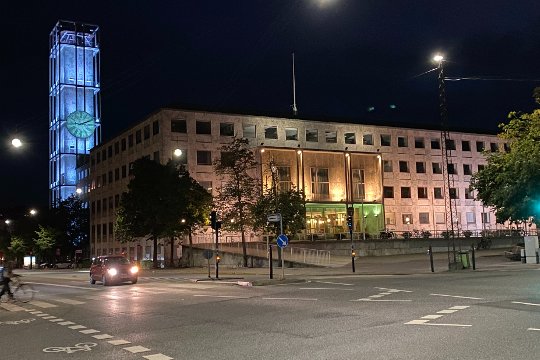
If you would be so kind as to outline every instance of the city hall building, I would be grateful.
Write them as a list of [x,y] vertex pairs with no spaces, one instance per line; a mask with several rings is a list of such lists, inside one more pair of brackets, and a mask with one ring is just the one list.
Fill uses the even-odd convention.
[[[143,239],[128,243],[120,243],[115,238],[113,229],[116,208],[130,180],[130,168],[135,160],[144,157],[166,164],[172,158],[184,164],[193,178],[215,195],[223,180],[214,173],[212,163],[220,157],[220,147],[237,137],[248,139],[259,164],[253,175],[265,186],[272,187],[272,179],[276,179],[278,189],[296,188],[304,191],[306,200],[306,229],[302,236],[308,239],[336,239],[347,232],[347,207],[354,208],[353,230],[357,239],[376,238],[385,230],[398,234],[428,231],[435,237],[448,229],[444,194],[449,193],[455,208],[453,228],[460,231],[468,230],[474,232],[496,228],[495,216],[491,209],[483,207],[469,188],[471,176],[486,164],[485,151],[504,151],[507,145],[495,135],[451,131],[448,146],[451,155],[448,168],[453,184],[447,193],[445,185],[444,161],[441,149],[441,130],[434,130],[309,120],[165,108],[157,111],[138,124],[90,151],[89,199],[91,218],[91,256],[126,253],[130,257],[138,260],[151,258],[153,242]],[[212,242],[211,228],[193,234],[194,242]],[[170,240],[162,239],[157,253],[161,259],[169,257]],[[224,234],[223,241],[239,241],[237,234]],[[253,233],[247,236],[250,241],[262,240],[262,234]]]

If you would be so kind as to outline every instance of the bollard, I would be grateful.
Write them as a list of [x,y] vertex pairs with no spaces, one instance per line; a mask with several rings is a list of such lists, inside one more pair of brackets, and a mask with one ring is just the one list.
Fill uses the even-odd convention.
[[431,272],[434,272],[434,267],[433,256],[432,247],[433,246],[429,245],[428,252],[430,259]]
[[540,263],[540,259],[539,254],[540,256],[539,251],[539,249],[536,249],[536,264],[539,264]]
[[475,249],[474,245],[475,244],[471,245],[472,259],[472,265],[474,271],[476,269],[475,262]]
[[272,246],[270,243],[269,248],[269,278],[272,279],[273,279],[273,261],[272,250]]
[[526,258],[525,249],[521,249],[521,261],[522,263],[526,263]]

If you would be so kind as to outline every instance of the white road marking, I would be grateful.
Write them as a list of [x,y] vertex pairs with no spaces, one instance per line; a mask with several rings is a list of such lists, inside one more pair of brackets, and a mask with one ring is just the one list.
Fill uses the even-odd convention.
[[58,298],[54,298],[54,302],[55,301],[67,304],[76,305],[85,304],[85,302],[83,302],[76,300],[68,299]]
[[54,318],[56,319],[51,319],[48,321],[53,322],[60,322],[65,320],[60,318]]
[[416,324],[414,325],[424,324],[428,322],[430,320],[414,320],[410,321],[404,324]]
[[121,345],[130,344],[131,342],[126,340],[118,339],[117,340],[113,340],[107,341],[109,343],[113,345]]
[[43,317],[43,319],[47,320],[56,318],[56,316],[45,316],[47,317]]
[[38,317],[44,317],[49,315],[50,314],[40,313],[42,314],[37,314]]
[[69,326],[70,329],[76,329],[74,330],[80,329],[84,329],[87,327],[80,325],[75,325],[73,326]]
[[308,301],[316,301],[319,299],[313,298],[280,298],[266,297],[261,298],[264,300],[291,300]]
[[52,286],[61,287],[74,288],[81,289],[97,291],[99,290],[98,288],[86,287],[76,286],[72,285],[58,284],[45,283],[33,282],[25,282],[29,284],[40,285]]
[[454,306],[449,308],[450,309],[457,310],[461,310],[469,308],[471,306]]
[[42,314],[42,312],[40,311],[32,311],[28,313],[32,314]]
[[172,358],[167,356],[160,353],[158,354],[156,354],[144,356],[142,357],[149,360],[170,360],[174,358]]
[[236,296],[218,295],[209,295],[195,294],[194,297],[203,297],[220,298],[231,298],[244,299],[248,299],[249,297]]
[[531,331],[540,331],[540,329],[536,328],[529,328],[526,330]]
[[413,300],[401,299],[403,300],[397,299],[376,299],[364,298],[360,298],[362,299],[350,300],[351,301],[358,301],[377,302],[410,302]]
[[427,323],[422,325],[437,326],[441,326],[458,327],[472,327],[472,325],[464,324],[445,324],[431,323]]
[[456,295],[438,294],[429,294],[432,296],[450,297],[455,298],[466,299],[479,300],[483,300],[484,298],[473,297],[461,296]]
[[8,311],[14,312],[21,311],[25,311],[26,309],[22,307],[13,304],[7,303],[1,303],[0,306],[1,307]]
[[353,284],[345,283],[333,282],[317,281],[315,282],[326,284],[342,285],[347,286],[353,286]]
[[512,303],[516,304],[520,304],[534,306],[540,306],[540,304],[535,303],[521,302],[513,301]]
[[60,322],[57,324],[64,326],[69,325],[73,325],[76,323],[69,321],[63,321],[65,322]]
[[379,298],[384,296],[386,296],[381,294],[377,294],[375,295],[370,295],[369,298]]
[[98,335],[93,335],[92,337],[100,340],[113,338],[113,336],[108,334],[100,334]]
[[124,348],[123,349],[128,351],[132,353],[138,353],[143,352],[150,351],[150,349],[140,346],[134,346],[130,347]]
[[58,307],[58,306],[47,302],[39,301],[30,301],[29,303],[32,305],[42,308],[47,308]]
[[442,314],[451,314],[456,312],[459,310],[453,310],[447,309],[445,310],[437,311],[437,313]]
[[375,287],[375,288],[380,290],[384,290],[391,293],[400,292],[406,292],[411,293],[412,291],[407,290],[395,289],[380,287]]
[[84,334],[88,334],[99,333],[100,331],[93,329],[88,329],[84,330],[80,330],[79,332]]
[[437,319],[443,316],[444,315],[425,315],[427,316],[423,316],[422,319]]

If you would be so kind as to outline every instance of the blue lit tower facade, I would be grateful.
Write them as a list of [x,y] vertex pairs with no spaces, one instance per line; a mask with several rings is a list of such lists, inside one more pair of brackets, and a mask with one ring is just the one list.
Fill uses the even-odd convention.
[[67,21],[59,21],[50,34],[49,73],[49,172],[50,206],[55,207],[63,200],[76,192],[79,187],[82,191],[81,196],[85,197],[89,189],[86,179],[88,174],[88,161],[90,150],[101,142],[100,65],[99,30],[98,26]]

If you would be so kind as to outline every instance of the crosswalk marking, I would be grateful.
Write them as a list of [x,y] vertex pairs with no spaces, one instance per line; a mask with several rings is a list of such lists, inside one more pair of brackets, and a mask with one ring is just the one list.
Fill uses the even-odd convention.
[[64,326],[69,325],[73,325],[76,323],[69,321],[63,321],[65,322],[60,322],[57,324]]
[[93,337],[100,340],[113,338],[113,336],[108,334],[101,334],[97,335],[93,335],[92,337]]
[[30,304],[41,308],[48,308],[57,307],[59,306],[46,302],[42,301],[38,301],[34,300],[29,302]]
[[170,360],[174,358],[172,358],[167,356],[160,353],[158,354],[156,354],[144,356],[142,357],[149,360]]
[[78,305],[85,304],[85,302],[80,301],[76,300],[60,298],[55,298],[54,301],[60,302],[62,303],[74,305]]
[[24,308],[14,304],[6,303],[1,303],[0,306],[1,307],[8,311],[16,312],[18,311],[22,311],[26,310]]
[[84,330],[80,330],[79,332],[84,334],[88,334],[99,333],[100,331],[93,329],[88,329]]
[[76,329],[74,330],[81,329],[85,329],[86,327],[82,325],[75,325],[73,326],[69,326],[70,329]]
[[132,353],[137,353],[149,351],[151,350],[142,346],[133,346],[131,347],[123,348],[123,349],[128,351]]
[[111,340],[107,342],[113,345],[121,345],[130,344],[131,342],[126,340],[119,339],[115,340]]

